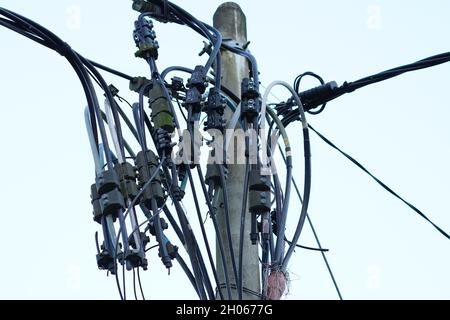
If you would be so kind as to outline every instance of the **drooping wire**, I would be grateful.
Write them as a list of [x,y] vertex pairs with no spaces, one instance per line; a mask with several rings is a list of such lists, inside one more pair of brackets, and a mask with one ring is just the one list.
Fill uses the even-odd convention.
[[[322,247],[318,236],[316,231],[309,214],[307,213],[306,217],[316,242],[320,251],[325,264],[334,286],[340,300],[343,300],[343,298],[332,270],[325,253],[326,252]],[[302,198],[298,187],[294,177],[292,177],[292,181],[298,198],[299,198],[300,202],[303,203],[303,199]],[[283,159],[283,161],[287,161],[284,153],[280,145],[278,143],[278,147],[281,155]]]
[[137,268],[137,274],[138,282],[140,290],[141,295],[143,300],[147,300],[145,298],[144,291],[142,286],[142,282],[141,281],[139,268]]
[[[321,77],[315,73],[308,71],[300,75],[295,78],[293,86],[294,90],[299,94],[300,94],[300,84],[302,79],[306,76],[310,76],[316,79],[320,82],[321,85],[325,84],[325,82],[322,77]],[[309,113],[313,115],[317,115],[324,111],[325,107],[326,107],[326,103],[325,103],[317,110],[304,110]]]
[[327,144],[340,153],[349,160],[360,169],[367,174],[388,192],[401,201],[429,223],[444,236],[448,239],[450,239],[450,237],[447,232],[446,232],[441,228],[433,222],[421,211],[418,208],[407,201],[399,195],[383,182],[375,176],[359,162],[351,156],[349,155],[338,147],[323,135],[312,127],[310,124],[309,128],[314,132]]
[[125,263],[122,263],[122,276],[123,292],[123,300],[126,300],[127,299],[126,292],[126,283],[125,279],[126,281],[125,272]]
[[132,277],[133,281],[133,291],[135,299],[136,300],[138,300],[137,294],[136,281],[136,272],[134,266],[132,269],[133,279]]
[[[202,217],[197,195],[196,194],[196,190],[194,185],[194,181],[190,170],[188,167],[187,172],[191,188],[193,195],[194,202],[197,214],[198,219],[207,253],[210,263],[214,278],[218,287],[219,287],[219,279],[217,273],[216,267],[214,261],[209,243],[206,232],[205,227],[202,222]],[[221,288],[219,291],[219,296],[223,301],[224,297]],[[229,299],[231,298],[229,295]]]
[[[232,297],[230,286],[229,276],[227,262],[226,264],[225,254],[222,236],[221,236],[218,224],[216,217],[215,208],[211,205],[212,202],[210,198],[206,189],[202,171],[198,164],[197,169],[198,175],[202,189],[210,214],[211,220],[213,221],[213,225],[216,232],[216,237],[223,267],[226,286],[229,301]],[[223,296],[221,293],[221,289],[218,284],[218,290],[219,294]],[[190,174],[190,171],[187,172]]]

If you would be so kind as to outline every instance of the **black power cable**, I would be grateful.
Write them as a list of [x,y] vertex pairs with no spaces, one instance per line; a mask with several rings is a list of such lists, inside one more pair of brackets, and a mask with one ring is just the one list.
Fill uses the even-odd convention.
[[[188,177],[193,195],[194,202],[203,238],[206,248],[211,267],[211,268],[218,288],[220,282],[218,277],[216,268],[210,247],[206,232],[205,227],[202,221],[201,211],[197,196],[193,178],[191,171],[188,167],[187,171]],[[222,300],[225,300],[222,292],[220,288],[219,295]],[[229,291],[229,299],[231,299],[231,294]]]
[[340,153],[374,180],[387,191],[405,204],[429,223],[444,236],[448,239],[450,239],[450,236],[442,229],[433,222],[421,211],[416,207],[407,201],[390,188],[386,184],[376,177],[358,161],[343,151],[323,135],[312,127],[310,124],[309,128],[314,132],[327,144]]
[[242,301],[243,291],[243,253],[245,221],[245,218],[247,210],[247,199],[249,187],[249,176],[250,166],[248,157],[246,157],[245,171],[244,178],[242,203],[240,219],[240,230],[239,243],[238,272],[238,276],[237,280],[238,284],[237,289],[238,287],[238,299]]
[[91,117],[91,122],[95,139],[98,146],[97,128],[95,121],[96,118],[104,146],[106,161],[109,169],[112,169],[112,164],[107,137],[105,128],[102,121],[100,109],[92,83],[89,76],[89,73],[84,64],[86,61],[67,44],[51,32],[33,21],[18,14],[0,7],[0,13],[16,23],[12,29],[11,24],[5,23],[5,19],[0,20],[0,24],[9,28],[51,49],[56,51],[67,59],[74,69],[78,76],[81,82],[86,95]]
[[[310,76],[316,79],[320,82],[321,86],[322,85],[326,84],[322,77],[312,72],[308,71],[296,77],[293,87],[295,91],[299,94],[301,94],[299,90],[301,81],[305,76]],[[316,115],[322,113],[326,106],[325,102],[317,111],[315,110],[304,110],[310,114]]]
[[[321,81],[322,85],[302,92],[299,92],[299,96],[302,101],[305,111],[315,114],[322,112],[325,104],[330,101],[335,99],[345,94],[350,93],[366,86],[390,79],[397,76],[410,72],[419,70],[439,65],[445,63],[450,62],[450,52],[446,52],[423,59],[416,62],[394,68],[372,75],[360,79],[353,82],[344,82],[342,86],[337,86],[336,82],[322,83],[321,78],[315,74],[308,72],[301,75],[296,78],[295,85],[299,82],[304,75],[310,75],[315,77]],[[299,115],[298,109],[292,109],[295,103],[291,98],[285,103],[281,103],[277,105],[276,109],[279,116],[283,116],[283,122],[286,126],[291,122],[297,120]],[[317,111],[310,111],[320,105],[323,106]]]
[[[343,298],[331,267],[325,254],[326,251],[322,248],[319,238],[316,231],[309,214],[307,213],[306,217],[312,232],[317,244],[320,251],[325,264],[332,281],[336,291],[340,300],[343,300]],[[294,178],[292,178],[293,185],[297,195],[301,203],[303,203],[303,199],[301,195],[298,187],[296,182]],[[286,162],[286,157],[280,145],[278,143],[278,147],[281,155],[284,161]],[[301,245],[297,245],[295,246],[299,246]]]
[[[222,236],[221,236],[218,224],[216,217],[215,208],[212,207],[211,200],[206,189],[206,184],[204,180],[202,171],[199,165],[196,165],[197,169],[198,175],[205,199],[210,213],[211,219],[213,221],[213,225],[217,236],[216,237],[223,267],[226,286],[229,301],[232,300],[232,296],[230,286],[228,267],[226,262]],[[221,289],[218,285],[218,291],[221,295]],[[201,226],[205,224],[200,222]],[[189,168],[188,173],[190,174]]]

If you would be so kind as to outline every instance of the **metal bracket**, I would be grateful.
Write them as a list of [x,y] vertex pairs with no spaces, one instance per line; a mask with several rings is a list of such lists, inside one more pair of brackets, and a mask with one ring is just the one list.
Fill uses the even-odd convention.
[[[242,44],[230,38],[223,38],[222,43],[229,46],[229,47],[238,48],[243,50],[247,50],[248,46],[250,45],[250,41],[245,42],[247,43]],[[205,41],[203,41],[204,45],[203,49],[200,51],[198,55],[201,56],[206,53],[210,55],[212,51],[212,43],[209,43]]]
[[247,50],[248,46],[250,45],[250,41],[247,41],[247,42],[243,44],[238,42],[233,39],[229,38],[223,38],[222,43],[234,48],[238,48],[240,49]]

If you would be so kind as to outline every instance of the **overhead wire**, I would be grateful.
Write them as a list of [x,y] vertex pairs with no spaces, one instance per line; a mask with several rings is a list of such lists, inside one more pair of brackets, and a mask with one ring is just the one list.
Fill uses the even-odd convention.
[[309,128],[318,135],[321,140],[322,140],[328,145],[337,151],[341,154],[374,180],[385,190],[391,194],[398,199],[415,212],[426,221],[429,223],[446,238],[450,239],[449,234],[436,224],[430,219],[420,210],[415,206],[406,200],[397,193],[378,178],[375,176],[358,161],[347,153],[343,151],[327,138],[322,134],[316,130],[309,124]]

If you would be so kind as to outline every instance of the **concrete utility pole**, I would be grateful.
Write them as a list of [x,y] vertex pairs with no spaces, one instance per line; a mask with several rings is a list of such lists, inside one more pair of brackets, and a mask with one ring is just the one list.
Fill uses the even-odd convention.
[[[245,170],[245,164],[230,164],[228,167],[228,174],[227,185],[231,233],[236,264],[238,265],[238,260],[240,229],[240,221]],[[225,41],[233,41],[241,46],[247,43],[247,37],[246,18],[240,6],[232,2],[226,2],[219,6],[214,15],[213,20],[213,24],[222,34]],[[260,292],[260,271],[257,245],[252,245],[249,237],[251,222],[249,213],[247,212],[245,227],[243,253],[243,299],[248,300],[260,299],[257,295],[248,292],[246,288],[254,292]],[[241,94],[241,80],[249,75],[248,63],[245,58],[232,53],[228,51],[222,51],[222,70],[223,77],[222,84],[229,89],[239,98]],[[232,289],[233,299],[237,299],[237,289],[233,289],[237,287],[237,282],[234,276],[228,242],[224,241],[226,259],[229,276]],[[226,227],[223,208],[222,204],[218,210],[217,215],[220,232],[222,239],[227,239]],[[216,264],[218,272],[218,276],[221,283],[225,283],[224,271],[222,266],[220,253],[217,249],[216,256]],[[245,146],[236,143],[235,153],[230,149],[232,159],[239,159],[245,153]],[[232,112],[229,108],[225,108],[225,118],[228,122],[232,116]]]

